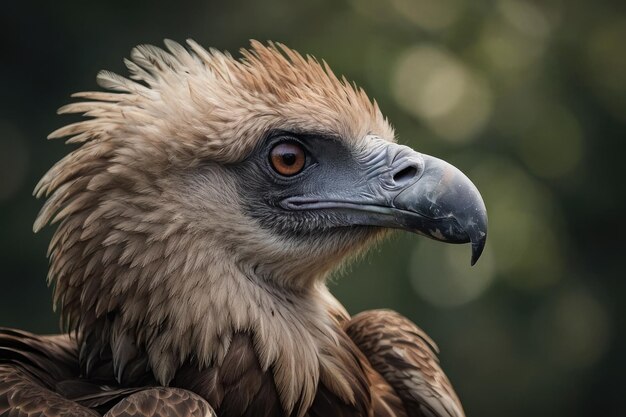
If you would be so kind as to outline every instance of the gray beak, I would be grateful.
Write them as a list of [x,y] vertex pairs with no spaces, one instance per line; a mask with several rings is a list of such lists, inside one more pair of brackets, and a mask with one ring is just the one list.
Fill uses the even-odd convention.
[[393,211],[398,213],[397,222],[406,229],[414,231],[440,241],[452,243],[466,243],[471,242],[472,248],[471,264],[474,265],[482,253],[486,242],[487,230],[487,212],[480,193],[474,185],[462,172],[452,165],[438,158],[422,155],[424,163],[423,172],[419,179],[396,195],[392,202]]
[[486,242],[487,232],[487,212],[480,193],[474,185],[462,172],[452,165],[437,158],[418,153],[407,147],[380,140],[374,148],[354,158],[357,163],[347,164],[351,172],[344,170],[335,174],[328,192],[319,192],[286,198],[280,203],[283,207],[292,210],[319,210],[330,211],[342,220],[344,225],[368,225],[402,229],[421,234],[436,240],[451,243],[471,243],[472,249],[471,264],[474,265],[481,255]]

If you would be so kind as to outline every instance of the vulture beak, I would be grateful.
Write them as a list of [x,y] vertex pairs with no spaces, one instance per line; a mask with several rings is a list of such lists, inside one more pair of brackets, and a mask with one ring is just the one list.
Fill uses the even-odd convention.
[[487,233],[487,214],[485,205],[477,188],[459,169],[440,159],[416,152],[405,146],[379,140],[374,148],[354,157],[355,162],[346,164],[353,173],[348,173],[345,168],[335,173],[321,173],[334,178],[327,178],[325,182],[333,181],[335,185],[329,193],[318,193],[287,198],[282,201],[282,206],[291,210],[315,210],[332,211],[335,216],[341,218],[346,225],[367,225],[401,229],[424,235],[436,240],[451,243],[471,243],[472,248],[471,265],[475,264],[484,249]]
[[486,242],[487,232],[487,214],[485,205],[477,188],[461,171],[452,165],[440,159],[426,155],[421,155],[423,162],[423,172],[419,179],[399,191],[392,200],[390,210],[396,219],[397,227],[423,234],[437,240],[452,243],[471,243],[472,248],[471,265],[475,264],[481,255]]

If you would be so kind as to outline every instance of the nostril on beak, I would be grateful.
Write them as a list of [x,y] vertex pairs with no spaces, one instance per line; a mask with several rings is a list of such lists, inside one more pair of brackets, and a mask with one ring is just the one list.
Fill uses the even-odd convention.
[[393,180],[397,186],[401,186],[413,180],[413,178],[417,175],[418,171],[417,167],[413,166],[407,166],[399,171],[393,175]]

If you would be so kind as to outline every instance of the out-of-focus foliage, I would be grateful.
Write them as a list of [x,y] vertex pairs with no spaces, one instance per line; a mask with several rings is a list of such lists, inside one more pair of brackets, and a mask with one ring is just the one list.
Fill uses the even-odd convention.
[[159,43],[165,37],[181,41],[190,36],[204,45],[235,52],[251,38],[275,40],[328,61],[332,68],[363,86],[376,100],[397,129],[398,141],[455,163],[473,179],[484,195],[490,216],[490,235],[484,256],[476,267],[469,268],[469,247],[438,244],[416,236],[398,235],[334,280],[331,288],[352,312],[381,306],[397,309],[421,325],[442,346],[441,358],[470,416],[623,416],[626,353],[623,253],[625,184],[623,153],[626,148],[626,3],[614,1],[443,0],[205,1],[186,2],[78,1],[29,3],[5,0],[0,6],[0,29],[2,36],[0,124],[0,324],[47,332],[55,331],[57,319],[51,312],[50,292],[46,287],[45,249],[51,230],[34,237],[30,227],[41,203],[29,195],[38,178],[70,148],[45,141],[46,133],[72,120],[55,116],[55,109],[68,101],[70,92],[95,89],[95,72],[104,68],[124,73],[122,59],[136,43]]

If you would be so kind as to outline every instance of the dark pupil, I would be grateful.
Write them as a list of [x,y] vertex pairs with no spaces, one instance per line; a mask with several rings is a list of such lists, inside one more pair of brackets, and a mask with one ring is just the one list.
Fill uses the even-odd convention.
[[294,164],[295,164],[297,157],[294,153],[286,153],[282,155],[282,160],[285,165],[290,166]]

